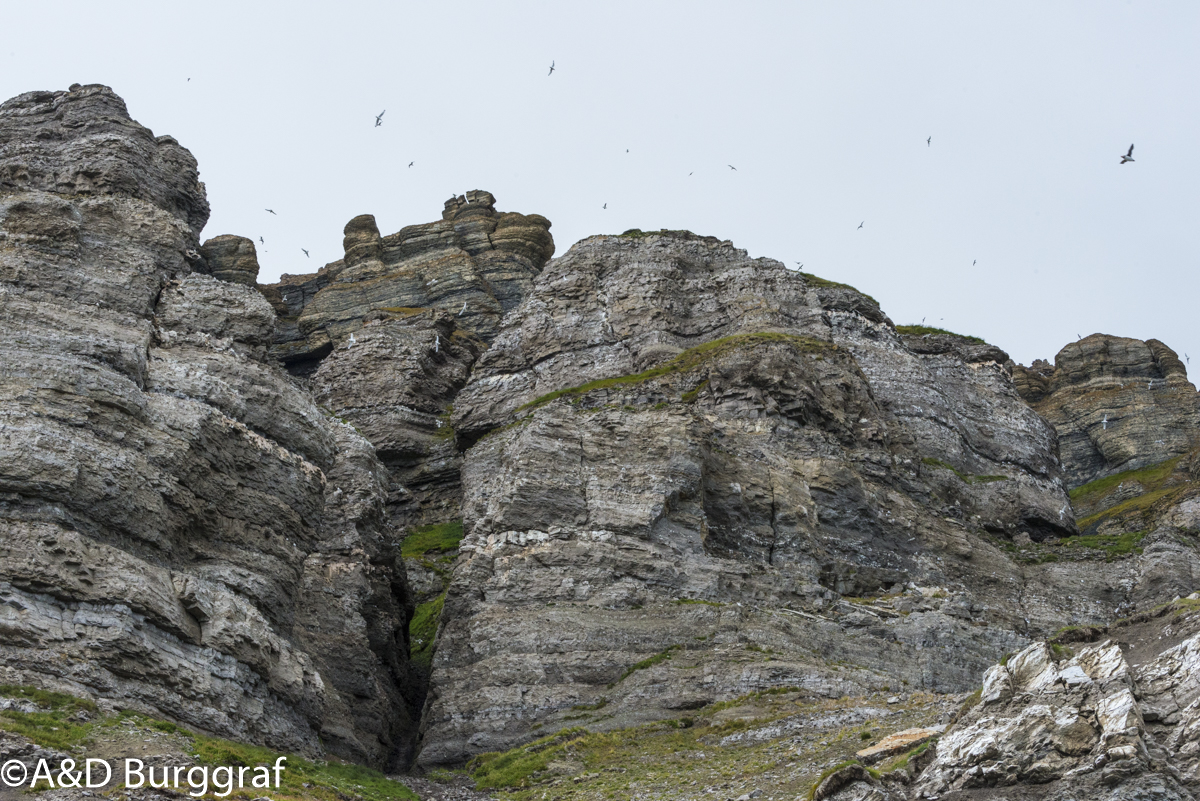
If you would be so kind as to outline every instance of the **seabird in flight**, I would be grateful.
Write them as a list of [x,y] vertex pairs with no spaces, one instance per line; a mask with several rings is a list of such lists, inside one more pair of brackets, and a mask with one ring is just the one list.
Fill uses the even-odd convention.
[[409,168],[411,168],[415,162],[411,161],[410,162],[408,165]]
[[603,209],[606,209],[607,208],[607,204],[606,203],[603,205]]
[[972,266],[975,266],[977,264],[977,260],[973,260],[973,262]]
[[856,230],[859,229],[863,228],[864,223],[865,225],[865,220],[861,222],[860,223],[860,224]]
[[932,139],[931,135],[928,139],[927,137],[927,147],[930,147],[931,145],[931,137]]
[[548,77],[554,72],[555,68],[555,62],[553,59],[549,70]]
[[375,121],[375,127],[379,127],[381,124],[381,120],[385,113],[386,113],[386,109],[376,116]]
[[265,211],[266,211],[276,216],[277,216],[276,212],[275,212],[271,209],[265,209]]
[[726,165],[732,170],[736,171],[736,169],[733,165],[729,164],[731,165]]
[[260,243],[265,245],[265,242],[261,236],[260,237]]
[[1133,162],[1134,160],[1132,156],[1134,146],[1132,143],[1127,153],[1121,157],[1121,164],[1128,162]]
[[309,256],[309,252],[307,249],[301,248],[301,250],[305,253],[306,257],[311,257]]
[[797,262],[797,270],[801,270],[803,267],[803,262]]

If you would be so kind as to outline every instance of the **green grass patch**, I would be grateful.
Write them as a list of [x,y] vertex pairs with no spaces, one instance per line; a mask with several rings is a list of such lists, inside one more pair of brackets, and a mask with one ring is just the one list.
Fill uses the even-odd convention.
[[561,389],[546,394],[519,407],[517,411],[530,411],[559,398],[577,396],[596,390],[624,386],[632,386],[656,378],[693,369],[699,366],[707,360],[739,348],[774,342],[786,343],[807,353],[823,353],[836,349],[836,345],[807,337],[780,333],[756,333],[734,335],[722,338],[687,349],[666,363],[636,374],[597,380],[575,387]]
[[[262,747],[192,733],[174,722],[152,718],[128,711],[102,717],[94,701],[24,686],[2,685],[0,696],[31,701],[39,707],[39,711],[26,713],[10,710],[0,711],[0,728],[16,733],[43,747],[64,750],[104,740],[109,731],[136,726],[178,736],[184,740],[178,744],[201,765],[241,767],[274,766],[279,756],[287,756],[279,788],[270,787],[269,796],[277,801],[288,799],[306,799],[314,801],[418,801],[418,796],[403,784],[390,780],[382,773],[365,767],[333,761],[315,762]],[[73,720],[81,711],[95,719],[85,722]],[[247,786],[243,795],[260,794]],[[247,772],[246,781],[250,781],[252,774]]]
[[879,772],[884,773],[889,773],[896,770],[902,770],[907,768],[910,761],[926,751],[936,742],[937,738],[935,737],[911,749],[893,761],[884,769]]
[[94,723],[89,719],[98,714],[98,708],[94,702],[66,694],[17,685],[0,685],[0,696],[28,701],[37,706],[39,710],[31,712],[8,710],[0,712],[0,728],[19,734],[42,746],[59,750],[68,750],[86,741],[91,733]]
[[816,276],[810,273],[804,272],[802,275],[808,285],[820,288],[843,289],[855,292],[870,300],[878,306],[878,302],[871,296],[850,285],[833,281]]
[[1177,486],[1165,487],[1148,492],[1091,515],[1076,522],[1079,530],[1086,531],[1105,519],[1120,517],[1130,513],[1146,511],[1156,503],[1168,497],[1178,495],[1187,488],[1186,484]]
[[[361,799],[365,801],[419,801],[419,797],[403,784],[390,780],[383,773],[361,766],[333,761],[314,762],[288,754],[278,791],[272,787],[268,794],[277,801],[282,798],[313,798],[325,801],[343,801],[347,799]],[[192,735],[194,739],[194,751],[200,763],[216,766],[272,766],[281,754],[270,749],[201,735]]]
[[1055,661],[1062,661],[1070,658],[1074,656],[1074,651],[1067,646],[1052,641],[1049,646],[1053,657]]
[[926,457],[921,460],[923,464],[939,469],[947,470],[953,473],[960,479],[966,483],[971,484],[979,484],[1009,480],[1009,476],[995,475],[975,475],[965,474],[944,461],[930,457]]
[[910,336],[941,335],[947,335],[977,343],[986,344],[985,340],[974,336],[960,334],[943,329],[929,326],[919,325],[903,325],[896,326],[895,330],[900,334]]
[[1068,547],[1086,548],[1104,551],[1109,559],[1136,553],[1140,554],[1144,550],[1138,545],[1149,532],[1144,530],[1118,535],[1087,535],[1074,537],[1064,540],[1064,544]]
[[437,419],[438,426],[433,435],[435,440],[454,440],[456,432],[451,423],[451,419],[453,412],[453,405],[449,405]]
[[694,402],[700,393],[709,383],[708,379],[705,379],[693,389],[685,392],[681,395],[681,400],[686,403],[690,403]]
[[402,542],[401,555],[406,558],[415,558],[432,552],[439,553],[457,550],[463,535],[463,525],[462,520],[455,520],[449,522],[424,526],[413,530]]
[[623,680],[637,671],[649,668],[671,658],[673,652],[682,649],[681,645],[676,644],[669,647],[663,651],[637,663],[627,668],[617,680],[608,686],[612,687],[623,681]]
[[494,789],[504,787],[516,787],[524,785],[530,777],[546,770],[550,761],[571,747],[581,745],[590,734],[585,728],[570,728],[537,740],[525,746],[512,749],[506,752],[491,752],[477,755],[467,763],[467,769],[479,789]]
[[417,606],[409,625],[410,645],[410,657],[414,662],[426,666],[430,665],[441,613],[444,605],[445,593],[444,592],[433,600]]
[[1154,490],[1173,473],[1181,457],[1175,457],[1144,468],[1122,472],[1115,475],[1098,479],[1070,490],[1069,495],[1072,502],[1087,502],[1095,499],[1126,482],[1136,482],[1147,490]]

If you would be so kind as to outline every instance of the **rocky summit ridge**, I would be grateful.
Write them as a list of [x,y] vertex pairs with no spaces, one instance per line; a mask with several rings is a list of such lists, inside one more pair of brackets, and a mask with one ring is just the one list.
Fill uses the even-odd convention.
[[[176,142],[139,126],[107,86],[25,94],[0,105],[0,626],[0,685],[56,690],[249,743],[383,766],[485,770],[492,753],[646,727],[695,721],[748,697],[781,692],[805,705],[896,695],[896,703],[982,694],[899,779],[859,765],[829,774],[819,798],[1065,798],[1095,791],[1119,797],[1190,798],[1198,782],[1191,756],[1190,609],[1174,603],[1200,585],[1200,410],[1184,364],[1164,343],[1093,334],[1026,368],[978,338],[893,323],[869,295],[685,230],[588,237],[557,258],[544,216],[503,211],[481,190],[447,200],[441,219],[383,236],[369,214],[345,224],[343,258],[313,273],[260,286],[254,242],[232,234],[199,241],[209,210],[195,160]],[[526,785],[581,771],[567,766],[521,774]],[[1149,629],[1180,644],[1151,652]],[[1110,629],[1116,620],[1157,608],[1166,612]]]

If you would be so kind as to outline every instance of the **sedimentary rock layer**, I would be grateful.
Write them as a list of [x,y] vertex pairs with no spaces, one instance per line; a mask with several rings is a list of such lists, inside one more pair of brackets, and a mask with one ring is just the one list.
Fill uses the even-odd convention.
[[207,266],[197,240],[209,210],[193,158],[173,140],[153,134],[129,118],[121,99],[104,86],[25,94],[0,106],[0,549],[0,682],[60,689],[169,718],[209,732],[307,753],[333,753],[378,764],[391,763],[413,735],[405,686],[410,599],[384,512],[388,475],[365,439],[327,415],[266,355],[275,337],[275,312],[246,275],[233,282],[193,271]]

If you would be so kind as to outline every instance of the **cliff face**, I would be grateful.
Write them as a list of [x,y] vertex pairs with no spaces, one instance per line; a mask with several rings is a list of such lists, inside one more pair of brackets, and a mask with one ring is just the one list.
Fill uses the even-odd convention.
[[404,573],[382,510],[388,481],[371,445],[349,427],[328,418],[267,355],[275,336],[275,312],[256,289],[203,274],[208,268],[197,239],[209,211],[193,158],[169,137],[158,137],[128,118],[123,102],[105,86],[87,86],[64,92],[26,94],[0,105],[0,529],[0,683],[31,684],[92,696],[105,703],[166,716],[214,733],[307,753],[329,752],[378,764],[390,761],[414,729],[403,693],[407,668],[406,622],[411,613]]
[[[1054,450],[1054,431],[1015,394],[999,349],[956,336],[906,338],[898,333],[873,300],[848,287],[797,274],[710,238],[666,232],[590,238],[547,266],[480,361],[455,402],[453,425],[468,449],[463,474],[464,540],[446,601],[423,730],[423,762],[452,762],[566,725],[577,709],[603,705],[605,727],[651,719],[767,687],[793,685],[831,697],[900,682],[943,691],[969,687],[981,669],[1028,630],[1086,610],[1095,597],[1065,601],[1067,578],[1037,565],[1015,565],[999,545],[1071,535],[1074,525]],[[630,671],[644,659],[677,652],[659,668]],[[745,655],[748,644],[773,652],[769,667]],[[840,596],[869,596],[882,602],[847,604]],[[835,661],[859,666],[849,674],[829,665]]]
[[1058,431],[1062,465],[1071,488],[1121,472],[1143,468],[1200,447],[1200,409],[1195,386],[1188,381],[1186,367],[1173,350],[1157,340],[1143,341],[1100,334],[1095,334],[1064,347],[1056,356],[1054,367],[1041,360],[1029,367],[1014,367],[1014,381],[1023,398]]
[[[964,717],[903,788],[845,775],[828,797],[969,793],[1053,779],[1065,793],[1156,774],[1156,745],[1096,711],[1127,688],[1143,721],[1169,724],[1170,791],[1190,785],[1191,689],[1148,690],[1139,660],[1123,665],[1099,639],[1072,659],[1030,644],[1069,623],[1093,627],[1190,593],[1200,581],[1200,419],[1185,367],[1164,344],[1094,335],[1027,369],[980,339],[892,323],[870,296],[686,231],[587,238],[556,260],[544,217],[499,212],[486,191],[450,199],[440,221],[381,236],[369,215],[345,226],[345,257],[316,273],[258,287],[254,242],[232,234],[198,242],[208,210],[194,161],[179,145],[134,123],[108,88],[25,94],[0,107],[0,682],[87,694],[110,707],[142,710],[225,736],[371,763],[451,764],[583,724],[596,732],[678,718],[762,690],[788,688],[797,703],[926,690],[929,710],[972,688],[1004,652],[1038,668],[991,670],[985,705]],[[1126,766],[1072,783],[1098,757]],[[417,615],[403,555],[417,578]],[[1064,678],[1061,700],[1044,677]]]

